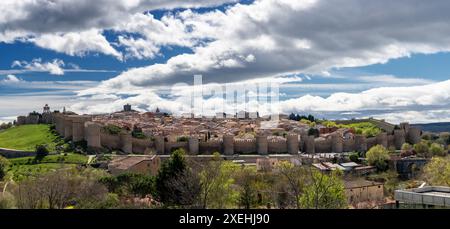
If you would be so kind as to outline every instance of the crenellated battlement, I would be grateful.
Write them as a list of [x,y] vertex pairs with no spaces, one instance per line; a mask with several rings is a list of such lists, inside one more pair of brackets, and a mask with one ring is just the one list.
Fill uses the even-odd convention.
[[86,140],[89,149],[97,149],[104,148],[112,150],[119,150],[125,153],[137,153],[154,152],[158,154],[168,154],[172,151],[178,148],[183,148],[190,154],[210,154],[214,152],[218,152],[227,155],[232,155],[238,153],[248,154],[252,153],[264,155],[269,154],[278,154],[282,153],[297,154],[300,152],[311,154],[318,153],[337,153],[357,151],[364,152],[377,144],[398,149],[406,142],[414,144],[420,141],[421,133],[419,129],[409,127],[407,123],[402,123],[399,128],[389,132],[383,132],[374,137],[368,138],[362,135],[355,135],[351,138],[345,138],[339,133],[333,133],[325,138],[316,138],[312,136],[288,133],[285,137],[270,137],[266,134],[258,134],[254,138],[244,139],[238,138],[231,134],[225,134],[221,138],[205,139],[197,135],[188,136],[187,141],[178,142],[173,140],[177,136],[170,136],[158,135],[148,136],[148,139],[134,139],[129,131],[124,130],[117,135],[112,135],[103,131],[104,124],[97,122],[92,122],[92,116],[69,115],[60,113],[56,113],[51,117],[56,127],[56,131],[65,138],[75,141],[79,141]]

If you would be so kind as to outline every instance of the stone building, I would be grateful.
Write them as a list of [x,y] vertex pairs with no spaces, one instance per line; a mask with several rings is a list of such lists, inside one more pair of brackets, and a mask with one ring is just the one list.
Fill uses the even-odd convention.
[[364,180],[353,180],[349,181],[345,181],[344,183],[346,196],[349,204],[352,205],[356,205],[360,203],[367,202],[380,202],[384,201],[384,188],[382,183]]

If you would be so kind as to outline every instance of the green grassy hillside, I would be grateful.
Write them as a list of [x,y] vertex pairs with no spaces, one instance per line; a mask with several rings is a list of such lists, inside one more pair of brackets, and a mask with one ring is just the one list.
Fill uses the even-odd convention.
[[69,154],[48,155],[38,161],[33,157],[26,157],[10,159],[10,165],[7,171],[13,180],[18,181],[30,177],[35,177],[41,174],[60,169],[67,169],[74,168],[78,165],[82,165],[87,163],[88,157],[83,155],[77,154],[67,153]]
[[62,141],[60,138],[52,133],[49,125],[24,125],[22,126],[14,127],[0,132],[0,148],[4,148],[20,150],[34,151],[36,145],[42,144],[46,145],[50,151],[54,151],[56,145]]
[[[77,164],[86,164],[88,159],[88,157],[84,155],[79,154],[67,153],[69,154],[48,155],[38,161],[38,163],[58,163]],[[14,165],[19,165],[36,164],[35,157],[23,157],[19,158],[16,158],[10,159],[11,164]]]

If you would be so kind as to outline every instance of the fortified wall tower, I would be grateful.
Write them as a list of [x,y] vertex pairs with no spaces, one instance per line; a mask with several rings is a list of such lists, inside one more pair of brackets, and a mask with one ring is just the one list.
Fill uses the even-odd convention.
[[155,136],[155,146],[157,154],[164,154],[165,152],[165,141],[164,136],[158,135],[159,136]]
[[65,139],[72,139],[73,133],[73,119],[72,121],[73,116],[65,116],[64,118],[63,116],[64,131],[64,135],[63,135]]
[[295,155],[299,153],[299,135],[295,134],[291,134],[286,136],[288,154],[292,154]]
[[226,155],[233,155],[234,153],[234,136],[232,135],[224,135],[223,138],[223,153]]
[[395,148],[397,149],[401,149],[402,146],[405,142],[405,130],[401,129],[398,129],[394,130],[394,140]]
[[73,142],[77,142],[85,140],[85,123],[92,120],[92,117],[90,116],[71,116],[72,122],[72,138]]
[[87,122],[84,124],[85,130],[85,138],[87,142],[87,145],[88,149],[92,149],[96,150],[102,148],[101,143],[101,135],[100,137],[101,132],[101,128],[102,128],[100,124],[93,122]]
[[256,136],[257,148],[257,153],[261,155],[267,155],[268,153],[268,139],[267,135],[263,134],[260,134]]
[[383,147],[388,148],[388,140],[387,133],[383,132],[381,133],[379,133],[376,137],[376,141],[378,145],[382,145]]
[[332,152],[337,153],[342,153],[343,151],[343,138],[341,136],[337,134],[333,134],[332,137]]
[[420,142],[421,140],[421,130],[419,128],[413,127],[411,129],[410,127],[407,133],[407,141],[411,144],[416,144]]
[[122,131],[119,135],[120,143],[120,149],[125,153],[129,154],[133,153],[132,148],[132,136],[130,132],[126,131]]
[[367,144],[366,137],[363,135],[356,135],[355,138],[355,150],[359,152],[365,152],[369,149],[367,149]]
[[[256,135],[256,139],[246,140],[235,139],[233,135],[225,134],[221,140],[204,142],[200,142],[198,136],[193,135],[188,138],[188,142],[175,144],[170,141],[166,142],[165,136],[153,136],[154,140],[147,139],[139,142],[133,138],[129,131],[123,131],[118,135],[113,136],[102,132],[103,124],[92,122],[92,116],[67,115],[60,113],[54,113],[53,120],[55,124],[57,132],[66,139],[71,139],[75,142],[86,140],[90,149],[99,149],[103,147],[113,149],[119,149],[126,153],[132,153],[139,148],[142,152],[147,148],[154,148],[157,154],[161,154],[170,153],[171,146],[184,148],[189,154],[194,155],[207,151],[212,153],[218,151],[226,155],[232,155],[236,153],[257,153],[261,155],[266,155],[272,153],[283,153],[296,154],[300,151],[310,154],[318,152],[333,152],[338,153],[355,151],[366,152],[368,148],[378,144],[385,147],[394,146],[399,150],[405,141],[413,145],[421,140],[421,132],[418,128],[411,127],[406,123],[399,124],[401,128],[388,133],[394,134],[381,133],[375,137],[367,138],[362,135],[355,135],[354,138],[344,139],[340,134],[334,133],[331,137],[324,140],[319,140],[312,136],[292,134],[288,134],[285,138],[275,138],[269,140],[267,135],[263,134]],[[133,149],[134,144],[138,144],[137,148]]]
[[195,136],[190,136],[188,140],[189,148],[189,154],[194,155],[200,154],[199,153],[199,140],[198,136],[194,135]]
[[305,139],[303,145],[303,151],[307,153],[308,154],[315,154],[315,140],[314,136],[305,136]]

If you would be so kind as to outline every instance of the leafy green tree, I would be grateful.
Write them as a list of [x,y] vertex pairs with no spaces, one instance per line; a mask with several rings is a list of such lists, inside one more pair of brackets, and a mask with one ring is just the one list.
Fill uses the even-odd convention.
[[215,152],[212,160],[204,165],[203,166],[200,173],[200,181],[202,189],[201,198],[201,204],[202,208],[208,208],[209,204],[210,196],[216,184],[215,182],[218,177],[219,177],[220,173],[220,169],[222,165],[222,158],[221,158],[219,153]]
[[426,165],[423,171],[424,171],[424,176],[427,181],[432,185],[443,186],[450,186],[450,157],[448,156],[446,157],[433,157],[431,161]]
[[118,126],[111,124],[106,125],[108,126],[103,127],[103,130],[107,133],[113,135],[117,135],[122,132],[122,128]]
[[320,133],[318,129],[314,128],[310,128],[308,131],[308,135],[310,136],[319,137]]
[[338,126],[337,125],[335,122],[326,120],[327,121],[322,121],[321,124],[329,128],[334,127]]
[[300,199],[307,180],[307,171],[302,167],[296,166],[290,162],[286,161],[279,162],[276,166],[282,180],[283,179],[287,185],[287,191],[290,196],[293,197],[295,203],[296,209],[301,207]]
[[408,143],[404,143],[401,148],[402,153],[408,152],[412,150],[414,148]]
[[361,162],[359,160],[359,154],[357,153],[352,153],[349,157],[350,161],[357,163]]
[[9,165],[10,164],[8,160],[5,158],[1,156],[0,157],[0,181],[6,176],[7,168]]
[[421,141],[413,146],[413,148],[416,154],[419,156],[429,158],[427,157],[431,157],[431,154],[429,152],[429,147],[427,141],[421,140],[423,141]]
[[37,160],[40,160],[49,154],[49,151],[45,145],[36,145],[35,148],[36,156],[35,156]]
[[7,192],[2,192],[4,193],[0,193],[0,209],[11,209],[15,208],[15,199],[13,195],[11,193]]
[[237,184],[240,186],[239,193],[239,206],[244,208],[245,209],[249,209],[253,208],[258,205],[257,184],[257,176],[256,171],[254,168],[250,168],[244,167],[239,173],[237,180]]
[[307,119],[301,119],[300,122],[301,123],[308,125],[312,128],[316,126],[316,123],[313,121],[311,121]]
[[155,179],[153,176],[141,174],[133,173],[126,173],[116,176],[106,176],[99,179],[100,183],[104,184],[110,192],[122,195],[133,195],[141,197],[144,197],[149,194],[154,196],[156,192],[155,187]]
[[434,156],[442,156],[442,157],[447,155],[447,152],[444,147],[440,144],[436,143],[432,143],[429,149],[430,153]]
[[185,157],[185,153],[183,149],[179,149],[174,151],[171,155],[170,159],[164,162],[161,167],[156,177],[156,192],[159,200],[165,204],[170,205],[177,205],[181,204],[177,197],[176,199],[177,193],[170,193],[174,191],[171,185],[173,180],[183,173],[184,173],[187,168]]
[[340,171],[333,171],[329,176],[316,170],[311,170],[310,183],[305,187],[304,192],[300,200],[303,208],[324,209],[338,209],[347,207],[347,202],[345,194],[344,187],[341,177]]
[[155,177],[147,175],[137,174],[136,174],[130,185],[130,189],[132,193],[141,197],[144,197],[149,194],[153,195],[156,193],[155,184]]
[[108,193],[106,187],[99,183],[97,178],[83,170],[68,170],[62,169],[43,174],[41,176],[33,178],[29,178],[18,183],[16,187],[13,190],[18,208],[27,209],[37,209],[41,208],[56,209],[62,209],[68,207],[87,206],[101,201],[105,199]]
[[385,171],[388,169],[388,165],[387,161],[389,160],[389,153],[387,149],[381,145],[377,145],[368,150],[367,154],[366,152],[366,157],[369,164],[370,165],[376,166],[378,171]]
[[233,176],[239,168],[239,165],[229,161],[224,161],[221,159],[216,157],[216,159],[212,161],[206,166],[203,169],[200,173],[200,177],[202,189],[202,208],[229,208],[234,206],[238,197],[238,193],[233,187],[235,183],[235,180]]

